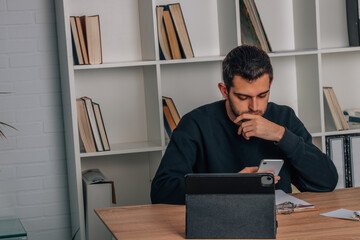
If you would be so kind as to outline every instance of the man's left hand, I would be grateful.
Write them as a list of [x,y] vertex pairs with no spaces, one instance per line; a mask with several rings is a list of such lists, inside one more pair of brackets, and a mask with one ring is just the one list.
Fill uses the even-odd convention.
[[234,121],[235,123],[240,125],[238,130],[238,134],[243,136],[247,141],[252,137],[256,137],[267,140],[279,142],[282,138],[285,132],[285,128],[266,119],[260,115],[257,115],[249,113],[244,113],[236,118]]

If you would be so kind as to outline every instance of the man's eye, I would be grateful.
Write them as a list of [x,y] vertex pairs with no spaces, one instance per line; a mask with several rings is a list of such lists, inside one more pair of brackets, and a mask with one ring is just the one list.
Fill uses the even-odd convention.
[[268,95],[266,94],[263,94],[259,95],[259,98],[264,98]]
[[241,100],[247,100],[248,97],[244,96],[239,96],[238,98]]

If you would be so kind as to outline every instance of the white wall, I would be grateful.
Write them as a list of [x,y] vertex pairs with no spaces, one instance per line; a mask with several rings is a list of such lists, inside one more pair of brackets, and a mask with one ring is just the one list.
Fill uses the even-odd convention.
[[13,217],[20,217],[28,233],[29,240],[62,240],[70,239],[70,224],[63,126],[60,83],[58,61],[54,4],[54,0],[0,0],[0,90],[12,93],[0,95],[0,121],[11,124],[16,127],[18,131],[2,128],[7,136],[7,140],[0,139],[0,218]]

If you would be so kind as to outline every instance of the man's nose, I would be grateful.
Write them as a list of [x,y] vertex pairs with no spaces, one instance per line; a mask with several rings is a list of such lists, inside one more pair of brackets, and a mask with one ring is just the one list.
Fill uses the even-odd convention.
[[257,99],[258,98],[254,97],[250,99],[249,108],[250,110],[255,112],[259,110],[258,109]]

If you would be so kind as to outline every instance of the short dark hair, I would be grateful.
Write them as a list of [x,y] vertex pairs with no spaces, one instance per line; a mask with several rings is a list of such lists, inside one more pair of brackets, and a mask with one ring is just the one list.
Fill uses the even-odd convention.
[[269,56],[262,50],[256,47],[247,45],[242,45],[233,49],[229,52],[225,58],[222,63],[223,73],[223,80],[228,90],[233,86],[233,80],[234,76],[239,76],[250,81],[257,79],[265,74],[268,74],[271,82],[273,78],[273,71]]

